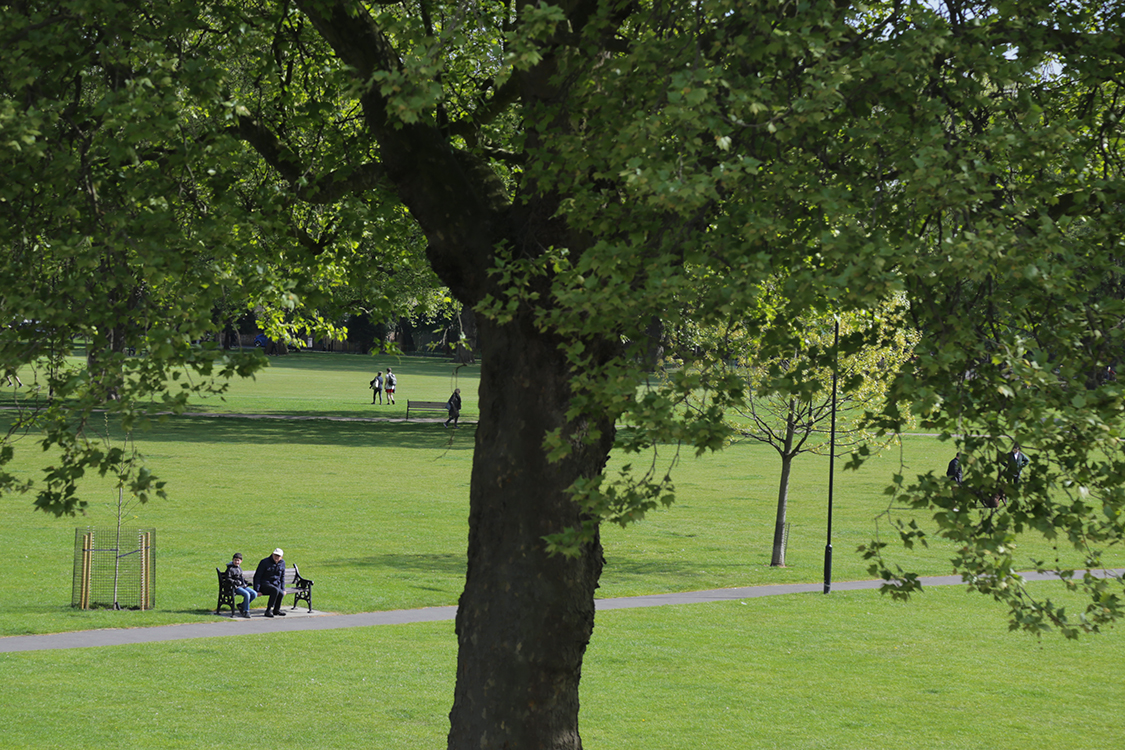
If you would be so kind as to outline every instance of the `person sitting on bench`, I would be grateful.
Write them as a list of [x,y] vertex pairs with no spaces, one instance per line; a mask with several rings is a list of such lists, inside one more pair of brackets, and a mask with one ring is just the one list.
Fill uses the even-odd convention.
[[241,567],[242,559],[242,553],[235,552],[231,562],[227,564],[225,575],[231,583],[233,594],[244,597],[240,607],[240,615],[245,618],[250,618],[249,605],[257,596],[257,592],[253,589],[252,585],[245,580],[244,573]]
[[269,596],[265,616],[270,617],[287,615],[281,609],[281,604],[284,597],[285,587],[285,565],[282,549],[276,548],[270,556],[263,559],[258,565],[254,578],[255,585],[259,592]]

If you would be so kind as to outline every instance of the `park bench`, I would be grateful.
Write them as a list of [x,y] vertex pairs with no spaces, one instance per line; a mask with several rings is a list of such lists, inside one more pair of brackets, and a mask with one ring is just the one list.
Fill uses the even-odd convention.
[[[294,599],[292,609],[296,609],[298,604],[302,600],[306,601],[310,614],[312,610],[311,603],[311,589],[314,581],[301,576],[296,564],[287,564],[285,572],[284,585],[284,595],[294,594]],[[223,606],[230,606],[232,617],[236,610],[236,596],[233,585],[225,576],[225,570],[216,568],[219,586],[218,601],[215,614],[219,615]],[[253,582],[254,572],[244,573],[244,577],[249,581]]]
[[407,400],[407,407],[406,418],[409,419],[411,411],[420,412],[438,412],[444,415],[448,415],[448,406],[447,402],[420,401]]

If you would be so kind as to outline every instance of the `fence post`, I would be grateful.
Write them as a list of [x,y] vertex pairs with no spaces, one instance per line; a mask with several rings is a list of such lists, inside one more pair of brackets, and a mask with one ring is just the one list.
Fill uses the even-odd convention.
[[88,609],[91,585],[93,546],[93,532],[87,532],[83,537],[83,548],[80,605],[81,609]]
[[141,532],[139,542],[141,558],[140,569],[140,590],[139,603],[141,610],[149,609],[150,580],[151,567],[150,552],[150,532]]

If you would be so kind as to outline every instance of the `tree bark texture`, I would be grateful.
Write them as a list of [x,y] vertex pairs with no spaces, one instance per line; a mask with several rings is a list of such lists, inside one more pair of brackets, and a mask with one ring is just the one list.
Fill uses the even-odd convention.
[[579,511],[565,490],[575,478],[600,472],[607,454],[610,430],[600,442],[577,450],[574,456],[558,463],[547,462],[542,443],[547,430],[563,424],[569,389],[567,369],[554,342],[519,324],[497,325],[481,319],[482,359],[480,393],[481,417],[477,432],[471,486],[467,581],[457,613],[458,659],[455,701],[450,716],[449,748],[531,748],[574,749],[582,747],[578,732],[578,690],[582,661],[594,624],[594,594],[603,563],[600,542],[586,547],[578,558],[547,555],[542,537],[580,523]]

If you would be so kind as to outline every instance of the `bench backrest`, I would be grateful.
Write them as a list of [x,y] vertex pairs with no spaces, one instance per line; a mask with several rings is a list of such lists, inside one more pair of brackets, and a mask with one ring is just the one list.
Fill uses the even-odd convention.
[[[295,564],[286,563],[283,585],[287,588],[292,586],[299,577],[299,570]],[[245,577],[253,583],[256,570]]]

